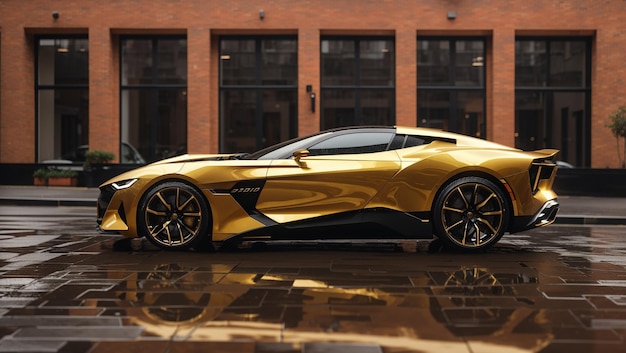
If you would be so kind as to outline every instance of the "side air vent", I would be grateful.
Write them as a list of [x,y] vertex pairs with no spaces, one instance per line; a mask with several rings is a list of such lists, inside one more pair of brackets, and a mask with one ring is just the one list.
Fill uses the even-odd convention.
[[530,187],[534,194],[540,189],[542,181],[548,181],[552,180],[557,169],[557,165],[551,160],[547,159],[537,159],[532,162],[529,172]]

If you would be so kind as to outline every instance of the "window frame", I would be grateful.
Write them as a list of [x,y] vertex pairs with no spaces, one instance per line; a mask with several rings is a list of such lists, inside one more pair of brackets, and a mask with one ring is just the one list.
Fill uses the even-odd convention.
[[[262,142],[264,138],[263,119],[263,109],[258,109],[263,107],[263,96],[265,91],[282,92],[292,92],[296,100],[294,103],[296,107],[295,117],[290,115],[289,138],[293,138],[297,136],[298,126],[298,114],[297,110],[298,102],[298,63],[296,63],[296,80],[295,84],[284,85],[268,84],[263,84],[263,65],[262,60],[263,56],[262,45],[263,40],[294,40],[297,46],[299,40],[297,35],[221,35],[218,40],[218,56],[219,60],[218,67],[219,74],[217,79],[218,83],[219,109],[218,125],[219,135],[218,148],[220,153],[227,153],[225,145],[227,139],[226,132],[230,123],[225,115],[224,96],[224,92],[241,91],[255,92],[255,125],[256,123],[255,136],[256,150],[261,149]],[[221,44],[223,40],[253,40],[255,43],[255,68],[255,83],[238,85],[236,84],[223,84],[222,61],[223,52]],[[298,47],[296,50],[296,61],[298,58]]]
[[[154,45],[160,40],[184,40],[188,43],[187,35],[150,34],[146,35],[121,35],[119,38],[119,53],[118,57],[119,63],[119,94],[120,98],[119,111],[119,132],[120,140],[118,146],[118,154],[121,163],[122,157],[123,143],[128,141],[122,141],[124,127],[122,121],[124,112],[123,101],[123,92],[142,91],[150,95],[151,110],[150,113],[150,121],[155,122],[159,120],[158,97],[161,91],[170,91],[182,90],[188,93],[188,66],[184,84],[180,83],[159,83],[159,77],[158,75],[159,65],[158,45]],[[123,46],[126,40],[151,40],[151,53],[152,65],[151,70],[150,83],[128,84],[123,84],[124,64]],[[150,146],[158,146],[158,128],[157,124],[152,124]],[[185,150],[187,150],[188,142],[188,125],[185,140]],[[151,156],[142,156],[148,163],[152,161]],[[188,124],[188,109],[186,112],[186,124]],[[132,146],[139,150],[141,146]],[[188,65],[188,59],[185,64]]]
[[[389,126],[395,125],[396,119],[396,72],[397,54],[395,36],[372,36],[366,35],[362,36],[356,35],[347,36],[323,35],[320,39],[320,130],[326,130],[330,128],[338,128],[344,126],[325,126],[324,107],[325,101],[324,97],[325,93],[332,92],[352,92],[354,95],[354,104],[353,108],[354,116],[354,123],[348,126],[362,126],[362,122],[364,118],[362,100],[362,96],[363,92],[368,92],[384,91],[391,92],[391,100],[392,104],[389,108],[392,121],[388,122]],[[391,75],[392,84],[388,85],[367,85],[361,84],[361,71],[360,46],[363,41],[376,41],[374,40],[389,41],[393,44],[393,61],[390,68],[392,71]],[[350,85],[327,85],[323,83],[324,66],[322,51],[322,45],[325,40],[354,41],[354,82]]]
[[[425,126],[421,124],[420,109],[420,93],[428,92],[439,93],[446,93],[449,95],[448,120],[448,131],[463,133],[459,129],[461,120],[457,113],[459,110],[459,94],[466,92],[478,92],[482,93],[482,109],[483,115],[482,122],[478,122],[479,127],[477,131],[481,136],[473,136],[486,139],[487,123],[487,88],[486,77],[488,61],[487,60],[487,50],[488,38],[483,36],[418,36],[416,40],[417,51],[416,56],[417,59],[416,64],[418,73],[420,69],[419,54],[420,56],[420,41],[448,41],[450,44],[450,48],[448,70],[449,81],[444,85],[420,84],[419,75],[416,78],[416,108],[418,113],[416,119],[416,126]],[[482,62],[482,77],[479,81],[479,84],[474,86],[461,86],[455,85],[457,74],[457,43],[460,41],[479,41],[483,43]]]
[[[514,109],[515,115],[514,127],[518,129],[518,114],[519,108],[517,104],[518,93],[523,93],[528,94],[537,93],[544,95],[545,101],[544,106],[546,114],[553,111],[555,98],[555,94],[564,93],[580,93],[584,94],[584,108],[583,125],[584,133],[582,136],[584,145],[581,149],[577,147],[577,154],[582,152],[582,156],[579,167],[587,167],[591,166],[591,132],[592,126],[591,107],[591,98],[592,92],[591,88],[592,78],[592,55],[593,37],[584,36],[516,36],[515,41],[515,47],[519,41],[541,41],[546,42],[546,70],[545,75],[546,85],[542,86],[518,86],[515,81],[515,99],[516,105]],[[568,86],[550,86],[549,83],[551,72],[551,53],[552,43],[557,42],[574,42],[585,42],[585,63],[584,84],[578,87]],[[548,126],[547,130],[551,134],[545,133],[548,138],[552,133],[552,126]],[[568,152],[562,150],[561,157]],[[517,59],[514,66],[517,72]],[[518,146],[517,133],[515,146]],[[579,145],[579,141],[574,142]]]
[[[86,34],[47,34],[45,35],[36,35],[34,38],[34,59],[35,68],[34,87],[35,93],[34,97],[35,111],[35,122],[34,127],[35,131],[34,152],[34,159],[37,163],[41,163],[40,158],[40,140],[41,136],[40,131],[40,92],[43,90],[50,90],[54,93],[57,89],[62,90],[87,90],[87,97],[89,94],[89,64],[87,68],[87,82],[78,84],[77,83],[69,84],[40,84],[39,80],[40,76],[40,57],[39,53],[40,43],[41,40],[64,40],[62,39],[76,40],[81,39],[86,40],[89,48],[89,36]],[[87,105],[89,108],[89,96],[87,99]],[[89,139],[87,129],[87,139]],[[88,49],[87,51],[88,55],[90,54]]]

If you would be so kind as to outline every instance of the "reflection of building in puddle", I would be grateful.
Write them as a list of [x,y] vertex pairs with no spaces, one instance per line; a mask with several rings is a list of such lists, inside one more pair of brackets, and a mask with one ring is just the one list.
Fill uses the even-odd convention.
[[547,345],[552,337],[542,310],[534,310],[528,299],[517,299],[516,285],[533,286],[536,290],[537,278],[526,274],[496,274],[479,267],[462,268],[453,272],[430,272],[411,277],[412,286],[377,285],[375,278],[367,288],[360,284],[348,285],[350,274],[331,273],[314,275],[286,274],[227,273],[186,269],[176,265],[164,265],[147,274],[136,273],[126,279],[124,285],[115,289],[118,305],[125,308],[130,324],[144,327],[146,335],[193,340],[221,341],[244,340],[301,344],[308,342],[342,342],[370,344],[375,343],[381,346],[424,351],[441,351],[442,345],[447,345],[451,351],[467,349],[466,338],[485,349],[495,349],[500,352],[535,351]]

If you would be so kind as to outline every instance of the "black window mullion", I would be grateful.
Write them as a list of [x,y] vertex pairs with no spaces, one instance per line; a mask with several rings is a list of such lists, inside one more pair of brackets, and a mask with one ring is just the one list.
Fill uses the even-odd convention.
[[263,75],[262,43],[262,41],[264,40],[258,37],[255,41],[255,76],[257,88],[255,91],[256,93],[256,108],[257,106],[255,117],[256,149],[259,149],[263,147],[264,132],[263,115],[263,89],[262,85]]
[[449,57],[450,62],[449,69],[449,77],[450,79],[449,84],[454,87],[456,87],[456,40],[450,40],[449,42],[450,52],[449,50],[450,59]]
[[355,72],[354,73],[355,80],[354,97],[355,101],[354,114],[354,125],[360,125],[362,120],[362,114],[360,90],[361,86],[360,76],[360,49],[361,41],[355,38],[354,43],[355,53],[354,58],[355,62],[354,67]]

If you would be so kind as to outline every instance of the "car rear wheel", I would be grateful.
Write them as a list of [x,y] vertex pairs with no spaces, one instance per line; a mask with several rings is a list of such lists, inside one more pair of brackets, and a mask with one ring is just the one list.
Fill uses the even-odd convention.
[[509,214],[508,203],[502,191],[492,182],[482,177],[465,177],[456,180],[444,187],[436,199],[433,210],[434,231],[436,236],[446,245],[455,249],[467,251],[477,251],[485,249],[493,245],[502,237],[508,226]]
[[138,231],[152,243],[158,247],[165,249],[187,249],[206,242],[210,223],[210,215],[209,208],[202,194],[190,185],[180,182],[164,182],[151,189],[142,199],[138,212]]

